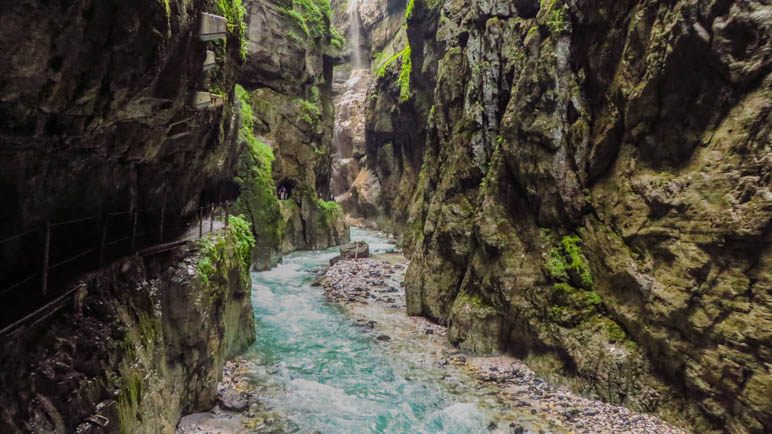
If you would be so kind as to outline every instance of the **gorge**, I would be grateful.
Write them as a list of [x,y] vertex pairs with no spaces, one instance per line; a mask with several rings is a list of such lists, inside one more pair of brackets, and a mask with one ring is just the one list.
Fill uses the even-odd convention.
[[0,9],[0,198],[0,261],[0,433],[384,432],[629,432],[762,433],[772,431],[772,257],[770,251],[772,164],[772,5],[765,1],[695,0],[93,0],[64,1],[19,0]]

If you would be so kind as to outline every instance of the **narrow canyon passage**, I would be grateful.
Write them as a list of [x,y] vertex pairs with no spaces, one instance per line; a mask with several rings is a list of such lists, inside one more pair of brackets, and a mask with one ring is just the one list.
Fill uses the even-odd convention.
[[772,432],[772,3],[768,1],[622,0],[118,0],[68,2],[23,0],[0,7],[0,298],[0,434],[495,433],[763,434]]

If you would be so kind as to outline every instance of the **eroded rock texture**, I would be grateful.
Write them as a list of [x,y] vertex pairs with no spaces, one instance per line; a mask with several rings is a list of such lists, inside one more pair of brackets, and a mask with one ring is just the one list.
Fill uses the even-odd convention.
[[482,352],[507,350],[522,356],[542,373],[561,373],[573,386],[609,401],[658,412],[674,420],[688,420],[695,431],[766,432],[772,428],[770,331],[772,327],[770,228],[772,197],[770,190],[770,71],[772,9],[766,2],[694,1],[447,0],[438,2],[415,0],[406,21],[412,68],[407,96],[401,76],[405,59],[388,66],[368,96],[368,165],[378,176],[383,192],[383,208],[393,227],[405,227],[404,243],[413,255],[407,279],[408,310],[450,325],[449,335],[464,348]]
[[[343,215],[334,203],[328,203],[331,198],[329,187],[331,163],[330,150],[334,117],[331,95],[332,73],[336,54],[330,22],[330,7],[328,1],[289,2],[277,0],[252,0],[248,3],[248,29],[249,47],[245,65],[238,81],[247,89],[255,117],[254,132],[259,141],[270,146],[275,158],[271,164],[273,181],[276,189],[283,187],[289,191],[289,198],[280,201],[281,223],[280,245],[273,247],[283,253],[297,249],[319,249],[348,242],[348,229],[343,220]],[[250,207],[252,215],[257,215],[264,202],[257,199]],[[269,221],[252,218],[255,227],[269,225]]]
[[[4,433],[40,432],[61,434],[76,433],[173,433],[181,415],[212,408],[225,361],[243,351],[256,337],[250,298],[251,289],[249,250],[240,249],[240,233],[228,231],[207,237],[201,245],[171,252],[165,257],[130,257],[83,278],[73,302],[54,317],[25,330],[14,338],[1,344],[0,380],[4,386],[0,392],[0,430]],[[87,418],[106,417],[109,423],[104,429]]]

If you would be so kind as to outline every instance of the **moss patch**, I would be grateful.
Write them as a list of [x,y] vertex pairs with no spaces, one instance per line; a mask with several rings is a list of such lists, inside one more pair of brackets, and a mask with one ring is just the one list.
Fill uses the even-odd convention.
[[[331,6],[329,0],[292,0],[291,4],[291,8],[286,8],[282,10],[286,15],[294,19],[298,27],[306,38],[310,38],[317,43],[321,43],[329,38],[332,44],[343,46],[342,37],[331,29],[330,25],[331,19]],[[338,42],[334,42],[337,38]]]
[[242,59],[246,59],[248,47],[246,16],[246,8],[241,0],[217,0],[217,7],[218,13],[227,19],[228,23],[227,25],[228,31],[238,37],[240,42],[240,52]]
[[415,6],[415,0],[409,0],[406,7],[405,13],[405,17],[406,21],[411,19],[412,18]]
[[411,94],[410,89],[410,81],[412,70],[411,46],[408,42],[405,48],[402,52],[400,73],[398,79],[398,83],[400,91],[400,101],[405,102],[410,99]]
[[239,139],[245,144],[240,159],[238,175],[235,179],[241,188],[241,193],[236,203],[237,210],[247,216],[251,223],[251,231],[255,236],[255,242],[260,248],[276,250],[281,244],[284,234],[285,225],[280,212],[275,183],[272,177],[272,165],[275,158],[271,147],[256,138],[253,131],[254,125],[254,116],[249,94],[243,87],[236,85],[235,91],[239,103],[241,119],[241,127],[239,133]]
[[[582,252],[581,247],[581,239],[575,235],[569,235],[563,237],[560,242],[560,246],[554,247],[548,251],[545,263],[545,269],[550,277],[554,280],[561,282],[566,282],[571,281],[576,285],[586,289],[591,289],[593,285],[593,279],[591,270],[588,262]],[[550,237],[548,232],[546,236]]]
[[317,205],[320,211],[320,216],[323,224],[329,224],[333,222],[337,219],[343,216],[343,212],[341,207],[338,203],[334,201],[330,201],[318,200]]

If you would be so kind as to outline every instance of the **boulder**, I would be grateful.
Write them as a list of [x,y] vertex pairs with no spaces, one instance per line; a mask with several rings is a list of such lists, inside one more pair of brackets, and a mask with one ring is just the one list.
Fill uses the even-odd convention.
[[367,243],[360,241],[356,241],[351,243],[345,244],[340,246],[341,257],[346,258],[365,258],[370,256],[369,247]]

